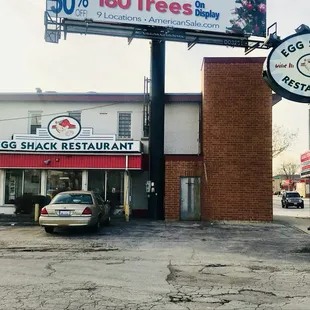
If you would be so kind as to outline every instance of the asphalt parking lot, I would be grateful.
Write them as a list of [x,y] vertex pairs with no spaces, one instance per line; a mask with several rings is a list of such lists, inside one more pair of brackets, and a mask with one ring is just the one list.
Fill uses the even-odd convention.
[[21,309],[25,310],[46,309],[86,310],[95,309],[131,309],[148,310],[217,309],[221,310],[234,309],[280,309],[287,310],[309,309],[310,299],[310,242],[309,235],[296,228],[279,223],[260,224],[222,223],[171,223],[144,221],[133,221],[126,223],[120,221],[100,230],[99,234],[91,234],[82,230],[71,232],[62,231],[49,236],[39,227],[0,227],[0,309]]

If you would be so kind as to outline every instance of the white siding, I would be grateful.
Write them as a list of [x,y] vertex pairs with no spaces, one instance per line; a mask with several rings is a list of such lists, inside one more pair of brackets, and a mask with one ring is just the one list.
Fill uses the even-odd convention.
[[[29,111],[42,111],[42,127],[46,127],[51,119],[59,115],[68,115],[68,111],[72,111],[83,110],[81,116],[81,122],[83,127],[92,127],[95,134],[117,134],[118,126],[118,112],[122,111],[127,112],[132,112],[132,140],[141,140],[143,133],[143,104],[135,103],[127,104],[90,103],[52,103],[48,102],[36,103],[15,102],[17,103],[0,103],[0,109],[1,113],[0,120],[0,140],[10,139],[13,134],[29,133]],[[167,104],[165,110],[166,119],[165,122],[165,154],[197,154],[199,149],[199,144],[198,140],[199,134],[199,105],[194,103],[179,103],[175,104]],[[1,121],[5,119],[13,119],[15,118],[22,118],[17,120]],[[148,142],[143,140],[143,144],[147,146]],[[148,153],[146,147],[144,152]]]
[[175,104],[167,104],[165,111],[165,154],[199,154],[199,110],[200,108],[198,104],[188,103],[179,103]]

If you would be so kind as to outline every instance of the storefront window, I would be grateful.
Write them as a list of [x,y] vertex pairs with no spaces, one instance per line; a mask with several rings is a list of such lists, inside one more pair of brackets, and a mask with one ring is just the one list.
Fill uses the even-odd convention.
[[105,171],[103,170],[89,170],[88,173],[88,189],[97,193],[104,199],[105,199]]
[[82,188],[82,171],[78,170],[71,170],[63,171],[53,170],[49,170],[48,172],[47,185],[47,194],[53,197],[58,193],[60,192],[74,190],[81,190]]
[[23,170],[7,170],[6,172],[5,193],[5,204],[14,204],[16,199],[22,195],[23,187]]
[[35,195],[39,195],[40,194],[41,186],[41,171],[35,170],[25,170],[24,173],[24,186],[23,193],[31,194]]

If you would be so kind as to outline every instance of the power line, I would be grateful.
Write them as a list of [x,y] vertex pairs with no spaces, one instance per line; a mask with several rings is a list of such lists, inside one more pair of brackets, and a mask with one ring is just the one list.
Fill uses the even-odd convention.
[[[117,103],[111,103],[113,104],[109,104],[98,106],[82,109],[77,109],[71,110],[75,112],[80,112],[88,110],[91,110],[99,108],[103,108],[109,106],[115,105]],[[21,120],[26,119],[32,118],[32,116],[28,116],[24,117],[12,118],[4,119],[0,119],[0,122],[11,121]],[[64,111],[66,112],[60,112],[47,114],[43,114],[41,115],[42,117],[47,116],[61,115],[62,114],[68,113],[68,111]]]

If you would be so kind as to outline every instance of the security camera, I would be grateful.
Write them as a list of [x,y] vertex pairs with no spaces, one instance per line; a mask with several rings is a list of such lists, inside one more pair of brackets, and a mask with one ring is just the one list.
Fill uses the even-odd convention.
[[44,163],[45,165],[49,165],[51,162],[51,160],[49,159],[47,160],[45,160]]

